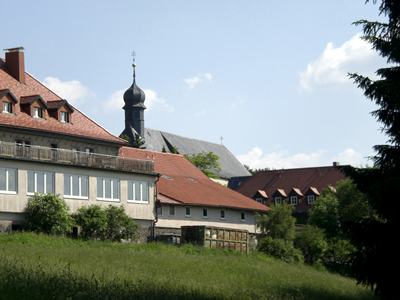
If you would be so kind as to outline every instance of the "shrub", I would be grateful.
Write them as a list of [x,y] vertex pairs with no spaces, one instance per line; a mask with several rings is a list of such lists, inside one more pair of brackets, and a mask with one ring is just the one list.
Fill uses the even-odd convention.
[[272,206],[272,210],[265,215],[261,216],[258,221],[260,227],[262,231],[266,233],[273,238],[278,239],[283,239],[288,241],[292,241],[295,236],[295,219],[292,215],[293,209],[292,205],[282,204]]
[[321,258],[327,248],[327,243],[325,239],[324,231],[316,226],[306,225],[297,235],[295,242],[295,246],[301,250],[303,254],[305,262],[309,264],[314,264],[318,262]]
[[50,194],[36,194],[29,199],[27,206],[25,210],[26,226],[28,230],[50,234],[63,234],[70,233],[72,229],[72,225],[73,221],[68,212],[68,208],[65,202],[58,195]]
[[351,270],[352,254],[355,252],[356,248],[351,244],[349,240],[339,239],[334,239],[328,242],[328,247],[322,259],[324,264],[328,269],[332,271],[337,272],[343,275],[351,275]]
[[295,262],[303,262],[303,257],[300,251],[294,248],[292,242],[281,239],[275,239],[271,237],[266,237],[261,240],[258,247],[258,250],[265,253],[269,255],[280,259],[286,262],[292,263]]
[[105,211],[107,219],[107,226],[105,234],[105,238],[114,241],[119,241],[122,239],[132,239],[135,237],[137,230],[137,226],[133,220],[126,214],[123,207],[118,207],[110,205]]
[[78,209],[76,214],[74,216],[75,221],[77,225],[81,227],[80,235],[85,239],[103,239],[105,235],[107,228],[107,217],[106,213],[104,209],[98,205],[91,205],[87,207],[82,207]]

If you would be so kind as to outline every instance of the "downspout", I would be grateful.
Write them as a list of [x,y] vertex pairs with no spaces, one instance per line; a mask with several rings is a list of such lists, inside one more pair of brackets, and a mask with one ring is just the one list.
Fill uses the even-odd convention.
[[157,177],[154,183],[155,184],[154,193],[154,197],[155,201],[154,210],[155,218],[152,225],[152,229],[151,236],[154,241],[155,235],[155,228],[157,221],[158,223],[157,205],[158,200],[157,197],[158,196],[157,183],[160,179],[161,175],[160,173],[157,173]]

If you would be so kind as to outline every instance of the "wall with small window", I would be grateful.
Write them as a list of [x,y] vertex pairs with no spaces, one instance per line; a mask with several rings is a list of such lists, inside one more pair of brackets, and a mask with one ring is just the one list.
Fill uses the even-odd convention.
[[251,211],[233,210],[235,209],[213,207],[207,206],[203,207],[199,206],[186,206],[181,204],[177,205],[171,204],[162,204],[158,210],[158,220],[155,227],[164,228],[179,228],[182,226],[204,225],[222,227],[241,229],[248,230],[251,232],[255,232],[256,228],[255,223],[255,213]]
[[[155,218],[155,184],[156,176],[131,173],[100,170],[31,162],[1,159],[0,164],[0,213],[13,213],[18,214],[23,213],[29,198],[35,193],[53,193],[61,195],[67,204],[71,212],[75,212],[79,207],[95,204],[103,206],[114,205],[123,205],[128,215],[137,221],[141,220],[150,226]],[[139,194],[129,195],[129,187],[133,187],[132,182],[138,187]],[[138,201],[128,201],[134,197]]]

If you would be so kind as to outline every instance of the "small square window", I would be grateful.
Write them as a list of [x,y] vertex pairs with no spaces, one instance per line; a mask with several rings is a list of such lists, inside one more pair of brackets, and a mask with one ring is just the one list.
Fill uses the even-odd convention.
[[298,203],[298,197],[296,196],[291,196],[290,199],[290,204],[293,205],[297,205]]
[[311,205],[315,203],[315,195],[309,195],[308,194],[307,199],[308,204],[310,204]]
[[208,218],[208,212],[207,208],[203,208],[203,218]]
[[69,123],[69,113],[67,112],[60,112],[60,122],[65,123]]
[[191,216],[191,212],[190,207],[186,207],[185,212],[186,217],[190,217]]
[[3,112],[10,113],[12,113],[12,103],[8,102],[4,102],[3,105]]
[[33,117],[36,118],[43,118],[43,109],[39,107],[34,107],[33,110]]

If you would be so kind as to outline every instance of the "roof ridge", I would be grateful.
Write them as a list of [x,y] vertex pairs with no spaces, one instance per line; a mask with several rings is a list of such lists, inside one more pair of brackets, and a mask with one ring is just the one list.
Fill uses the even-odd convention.
[[[156,130],[156,131],[160,131],[159,132],[168,134],[177,136],[178,137],[187,139],[192,140],[194,140],[206,143],[215,145],[220,146],[222,146],[226,148],[223,144],[219,144],[217,143],[211,142],[196,138],[192,138],[184,136],[177,134],[164,131],[160,130]],[[154,130],[153,128],[152,130]]]
[[186,157],[182,154],[178,154],[180,153],[177,154],[175,153],[165,152],[159,151],[147,149],[142,149],[129,146],[123,146],[123,148],[127,148],[137,150],[146,152],[150,152],[164,155],[170,155],[182,157]]
[[278,169],[265,170],[258,172],[257,173],[257,174],[261,174],[271,172],[277,172],[288,171],[297,170],[312,169],[316,169],[331,168],[335,169],[348,166],[350,165],[341,165],[337,166],[329,165],[331,166],[327,165],[329,166],[322,166],[304,167],[290,168],[284,169],[286,168]]

